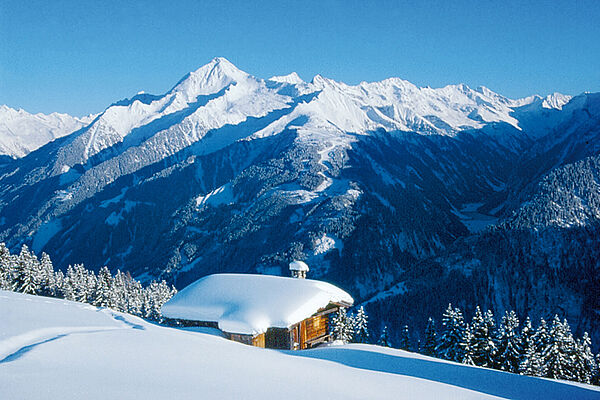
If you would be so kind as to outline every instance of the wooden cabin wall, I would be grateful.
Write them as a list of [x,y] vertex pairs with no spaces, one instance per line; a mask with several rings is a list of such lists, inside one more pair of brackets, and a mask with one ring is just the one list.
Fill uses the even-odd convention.
[[329,324],[329,320],[328,315],[318,315],[310,318],[306,320],[306,340],[309,341],[322,337],[327,336],[329,332],[328,326]]
[[253,345],[253,335],[237,334],[230,333],[228,338],[233,341],[249,345]]
[[329,332],[329,319],[327,314],[319,314],[306,319],[300,323],[300,349],[307,349],[319,343],[325,342],[327,340]]
[[252,345],[256,347],[266,348],[265,347],[265,333],[261,333],[261,334],[254,336],[252,340]]
[[299,332],[300,330],[300,349],[306,349],[307,345],[306,344],[307,337],[306,320],[302,321],[301,320],[299,327],[300,327]]
[[217,322],[211,321],[200,321],[180,319],[176,319],[164,318],[163,320],[163,324],[169,326],[197,327],[208,327],[212,328],[219,329]]
[[265,334],[265,348],[280,349],[288,350],[291,348],[290,341],[290,334],[288,328],[269,328]]

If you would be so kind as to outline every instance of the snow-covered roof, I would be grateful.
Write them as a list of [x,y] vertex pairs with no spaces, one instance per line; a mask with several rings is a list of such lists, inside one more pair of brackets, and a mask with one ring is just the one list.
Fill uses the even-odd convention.
[[289,269],[295,271],[309,271],[309,267],[308,266],[305,262],[296,260],[294,261],[292,261],[289,265]]
[[307,318],[330,303],[353,304],[353,299],[349,294],[333,285],[321,281],[264,275],[240,274],[215,274],[203,278],[191,284],[179,292],[162,307],[162,314],[168,318],[217,322],[220,329],[226,332],[245,334],[259,334],[271,327],[286,328]]

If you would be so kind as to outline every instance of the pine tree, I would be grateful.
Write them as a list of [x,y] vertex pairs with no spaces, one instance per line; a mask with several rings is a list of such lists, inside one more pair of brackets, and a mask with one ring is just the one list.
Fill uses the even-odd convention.
[[65,284],[69,286],[66,297],[70,300],[86,303],[90,303],[95,290],[95,282],[90,279],[90,272],[81,264],[76,264],[72,266],[70,264],[67,269]]
[[535,350],[535,342],[534,340],[535,330],[533,329],[531,321],[529,317],[527,317],[523,324],[520,335],[521,344],[521,348],[524,354],[528,351],[529,347],[533,346]]
[[26,294],[35,294],[39,289],[40,274],[39,271],[39,262],[33,253],[29,251],[27,246],[23,245],[20,253],[16,261],[16,290]]
[[331,322],[332,329],[331,334],[334,340],[340,340],[344,342],[350,342],[353,337],[353,330],[352,323],[344,307],[340,307],[337,314],[334,315]]
[[442,328],[436,352],[442,358],[458,362],[462,362],[463,357],[461,343],[464,333],[464,321],[462,313],[458,308],[453,309],[450,303],[442,318]]
[[436,353],[437,341],[437,334],[435,326],[435,321],[429,317],[425,332],[425,336],[423,344],[421,348],[421,352],[426,355],[434,357],[438,354]]
[[546,321],[542,317],[535,333],[532,338],[537,352],[538,354],[542,355],[548,346],[550,340]]
[[[63,274],[59,271],[62,276],[60,276],[61,288],[61,295],[64,299],[72,301],[77,301],[76,294],[76,286],[77,284],[74,277],[76,273],[71,269],[73,268],[70,264],[67,269],[67,274]],[[93,301],[91,303],[95,305]],[[57,279],[59,278],[57,274]]]
[[473,354],[472,358],[475,365],[486,367],[492,367],[494,358],[497,350],[493,335],[494,320],[492,312],[488,310],[484,317],[479,307],[477,305],[471,324],[471,328],[473,336],[472,352]]
[[380,335],[380,337],[377,343],[379,346],[388,347],[392,347],[389,338],[389,334],[387,325],[384,325]]
[[463,335],[463,338],[461,343],[462,353],[462,363],[469,365],[475,365],[473,358],[473,352],[472,347],[473,349],[474,338],[472,330],[469,324],[466,324]]
[[522,354],[520,338],[518,334],[519,321],[515,311],[507,311],[502,319],[502,324],[498,341],[498,348],[497,355],[495,359],[496,363],[496,368],[502,370],[510,372],[518,372]]
[[0,243],[0,289],[7,290],[11,291],[16,289],[15,268],[16,261],[4,243]]
[[64,294],[65,290],[65,278],[63,272],[59,270],[54,273],[54,292],[50,294],[55,297],[64,298],[66,298]]
[[408,325],[404,325],[401,331],[400,332],[399,339],[398,348],[406,350],[410,350],[410,334]]
[[[147,289],[150,293],[151,320],[152,319],[158,322],[162,322],[161,308],[164,303],[177,293],[177,290],[172,285],[170,288],[164,280],[159,283],[152,282]],[[353,328],[352,321],[347,315],[348,321],[348,327],[350,334],[348,341],[352,339]]]
[[600,387],[600,354],[597,354],[595,358],[595,362],[596,366],[595,374],[592,376],[591,383],[595,385],[599,385]]
[[124,274],[118,269],[113,279],[113,282],[110,299],[110,307],[118,311],[123,312],[127,312],[128,307],[126,293],[127,289],[126,287],[127,283],[125,274]]
[[525,375],[541,377],[546,376],[546,371],[543,364],[541,356],[537,351],[534,343],[530,342],[529,346],[527,348],[525,353],[522,357],[519,367],[519,373]]
[[38,294],[49,296],[54,296],[57,290],[55,276],[55,274],[52,263],[48,254],[42,253],[39,263],[40,282]]
[[591,340],[587,332],[584,332],[582,339],[576,341],[574,359],[573,361],[574,365],[574,371],[577,381],[590,384],[597,372],[597,365],[593,354],[591,350]]
[[544,367],[547,371],[547,377],[555,379],[564,379],[568,380],[573,378],[572,372],[573,366],[570,356],[571,351],[569,338],[565,327],[557,315],[555,315],[549,335],[549,342],[546,349],[542,352]]
[[355,324],[354,341],[357,343],[369,343],[368,318],[368,316],[364,310],[362,305],[358,310],[355,319]]
[[[164,280],[159,283],[154,282],[145,289],[139,281],[132,279],[130,275],[118,271],[114,279],[107,267],[101,268],[97,278],[93,271],[87,270],[81,263],[68,267],[66,277],[61,270],[55,272],[49,256],[43,252],[40,260],[24,245],[18,256],[11,255],[4,243],[0,243],[0,289],[9,290],[15,290],[31,294],[39,294],[64,298],[68,300],[86,302],[97,306],[114,308],[120,311],[127,312],[161,322],[162,317],[160,313],[162,305],[172,297],[177,291],[173,286],[169,287]],[[352,328],[351,318],[347,318]]]
[[128,313],[138,316],[142,316],[143,302],[143,288],[139,281],[133,279],[128,287],[128,292],[127,296],[128,302]]
[[101,307],[110,307],[111,301],[111,294],[113,279],[108,267],[104,266],[100,270],[98,274],[96,286],[94,293],[93,305]]

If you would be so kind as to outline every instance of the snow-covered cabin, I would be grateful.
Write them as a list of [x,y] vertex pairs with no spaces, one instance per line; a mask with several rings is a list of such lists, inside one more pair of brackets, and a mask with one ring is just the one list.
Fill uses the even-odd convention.
[[350,307],[354,302],[349,294],[334,285],[321,281],[264,275],[242,274],[215,274],[200,279],[180,291],[162,307],[162,315],[172,322],[187,326],[198,326],[218,328],[224,335],[232,340],[260,347],[283,349],[307,349],[329,340],[329,314],[336,311],[341,307]]

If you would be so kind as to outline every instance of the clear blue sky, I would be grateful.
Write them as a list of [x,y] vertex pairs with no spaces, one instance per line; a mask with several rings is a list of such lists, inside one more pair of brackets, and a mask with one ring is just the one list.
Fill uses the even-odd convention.
[[296,71],[306,81],[318,73],[351,84],[397,76],[419,85],[436,87],[462,82],[473,87],[483,85],[509,97],[558,92],[577,94],[583,91],[600,91],[600,1],[551,0],[547,1],[380,1],[220,1],[111,1],[58,0],[52,1],[3,0],[0,4],[0,103],[34,112],[65,112],[76,115],[98,112],[116,100],[131,96],[141,90],[157,94],[167,91],[186,73],[196,69],[216,56],[224,56],[245,71],[262,78]]

